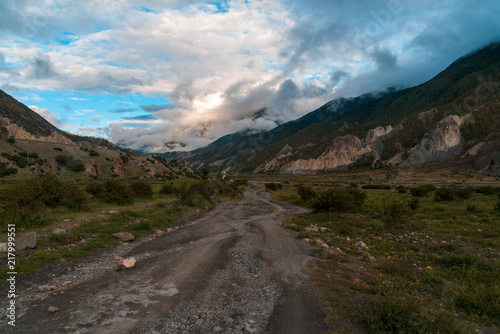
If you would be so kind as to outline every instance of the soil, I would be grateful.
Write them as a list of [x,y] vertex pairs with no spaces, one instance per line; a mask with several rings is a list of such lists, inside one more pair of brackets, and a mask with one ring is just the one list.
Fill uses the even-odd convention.
[[[248,190],[241,201],[224,201],[209,213],[185,220],[171,232],[160,237],[148,236],[131,243],[123,243],[112,249],[89,257],[51,266],[27,277],[19,277],[16,283],[21,292],[16,304],[18,315],[15,328],[8,325],[6,315],[2,315],[0,331],[8,333],[245,333],[329,333],[331,329],[324,320],[328,311],[310,283],[307,270],[312,260],[307,244],[295,239],[296,234],[279,226],[280,222],[304,212],[302,208],[272,199],[262,188]],[[134,268],[114,272],[113,263],[116,255],[126,258],[134,257],[138,260]],[[46,285],[57,285],[57,290],[47,291]],[[49,313],[49,306],[57,307],[60,311]],[[8,305],[4,299],[1,306]]]

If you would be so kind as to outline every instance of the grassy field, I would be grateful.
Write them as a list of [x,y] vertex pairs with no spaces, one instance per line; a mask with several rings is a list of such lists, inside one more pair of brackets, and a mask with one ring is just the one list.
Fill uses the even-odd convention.
[[[312,212],[286,221],[283,226],[298,232],[298,238],[309,242],[317,259],[316,264],[311,270],[311,276],[317,289],[327,302],[331,309],[328,321],[334,325],[337,333],[469,333],[473,332],[500,333],[500,198],[487,187],[489,194],[473,192],[471,198],[449,201],[435,201],[435,191],[421,197],[413,197],[409,190],[395,190],[365,189],[367,197],[363,205],[353,212],[335,214],[328,212]],[[306,206],[312,204],[300,199],[295,185],[285,183],[283,188],[270,193],[275,198]],[[313,191],[320,192],[326,190],[327,186],[314,186]]]

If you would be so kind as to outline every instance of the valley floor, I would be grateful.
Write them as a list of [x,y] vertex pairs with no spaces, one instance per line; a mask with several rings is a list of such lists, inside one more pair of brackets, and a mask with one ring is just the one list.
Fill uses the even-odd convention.
[[[18,284],[33,290],[42,285],[57,285],[57,289],[49,292],[42,290],[34,294],[21,294],[17,303],[23,309],[14,329],[4,321],[0,324],[1,332],[24,333],[207,333],[211,332],[232,333],[326,333],[329,329],[325,321],[327,311],[321,298],[316,294],[305,270],[311,261],[310,250],[306,244],[295,239],[296,233],[280,227],[278,223],[306,212],[305,209],[273,199],[261,188],[250,187],[241,201],[224,201],[213,210],[197,220],[189,222],[158,238],[149,236],[132,243],[124,243],[111,250],[87,258],[71,261],[62,269],[57,266],[48,267],[34,274],[19,278]],[[113,271],[113,256],[137,259],[136,267],[127,270]],[[57,307],[59,312],[48,313],[49,306]]]

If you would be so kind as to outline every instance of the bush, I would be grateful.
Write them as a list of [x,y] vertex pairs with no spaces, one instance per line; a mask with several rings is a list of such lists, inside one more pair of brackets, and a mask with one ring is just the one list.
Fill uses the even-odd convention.
[[[299,196],[301,199],[302,200],[307,202],[313,200],[317,195],[317,194],[311,186],[303,185],[299,185],[297,188],[297,192]],[[356,188],[350,187],[354,189]]]
[[6,141],[11,144],[14,144],[15,143],[15,139],[13,137],[10,137],[6,138]]
[[404,186],[400,186],[402,185],[398,186],[397,185],[396,190],[399,192],[397,193],[403,194],[407,192],[407,188]]
[[486,195],[495,195],[496,193],[495,188],[491,186],[485,186],[474,189],[477,194],[478,193]]
[[233,181],[233,184],[237,186],[246,186],[244,187],[248,186],[248,180],[246,179],[237,179]]
[[265,186],[266,190],[269,190],[276,191],[283,188],[283,185],[280,183],[266,183]]
[[462,200],[470,198],[473,194],[473,190],[467,187],[465,188],[458,187],[455,185],[448,186],[444,186],[439,189],[435,191],[435,201],[453,201]]
[[153,195],[153,190],[151,185],[145,181],[141,180],[135,180],[130,183],[130,187],[136,197],[149,197]]
[[333,187],[323,192],[319,193],[312,203],[312,206],[316,212],[333,212],[338,213],[353,212],[363,204],[366,199],[366,193],[356,188]]
[[165,195],[175,194],[176,190],[173,184],[169,183],[167,183],[160,188],[159,193]]
[[119,180],[110,179],[103,182],[92,182],[86,185],[85,190],[99,200],[109,203],[122,204],[129,204],[133,203],[134,198],[134,194],[131,188]]
[[432,192],[436,190],[436,187],[433,185],[422,185],[410,189],[410,191],[413,197],[423,197]]
[[390,185],[374,184],[367,184],[362,186],[362,189],[379,189],[388,190],[392,189]]
[[63,149],[58,147],[54,147],[53,150],[59,151],[63,151]]
[[381,217],[382,222],[389,228],[398,228],[402,225],[407,222],[407,205],[403,202],[398,201],[393,199],[390,203],[386,204],[385,200],[383,206],[383,210],[379,212]]
[[413,211],[419,208],[420,206],[420,202],[418,198],[413,198],[409,200],[408,204],[411,210]]

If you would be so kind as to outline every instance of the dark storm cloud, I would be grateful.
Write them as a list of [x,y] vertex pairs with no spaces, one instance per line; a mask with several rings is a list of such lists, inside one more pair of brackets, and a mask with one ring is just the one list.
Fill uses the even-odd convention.
[[377,50],[373,52],[372,51],[371,56],[375,62],[376,65],[378,70],[381,71],[393,70],[397,69],[397,58],[388,50]]
[[29,75],[31,78],[40,79],[48,79],[56,76],[59,74],[55,70],[52,62],[49,56],[43,55],[34,58],[31,64],[31,69]]

